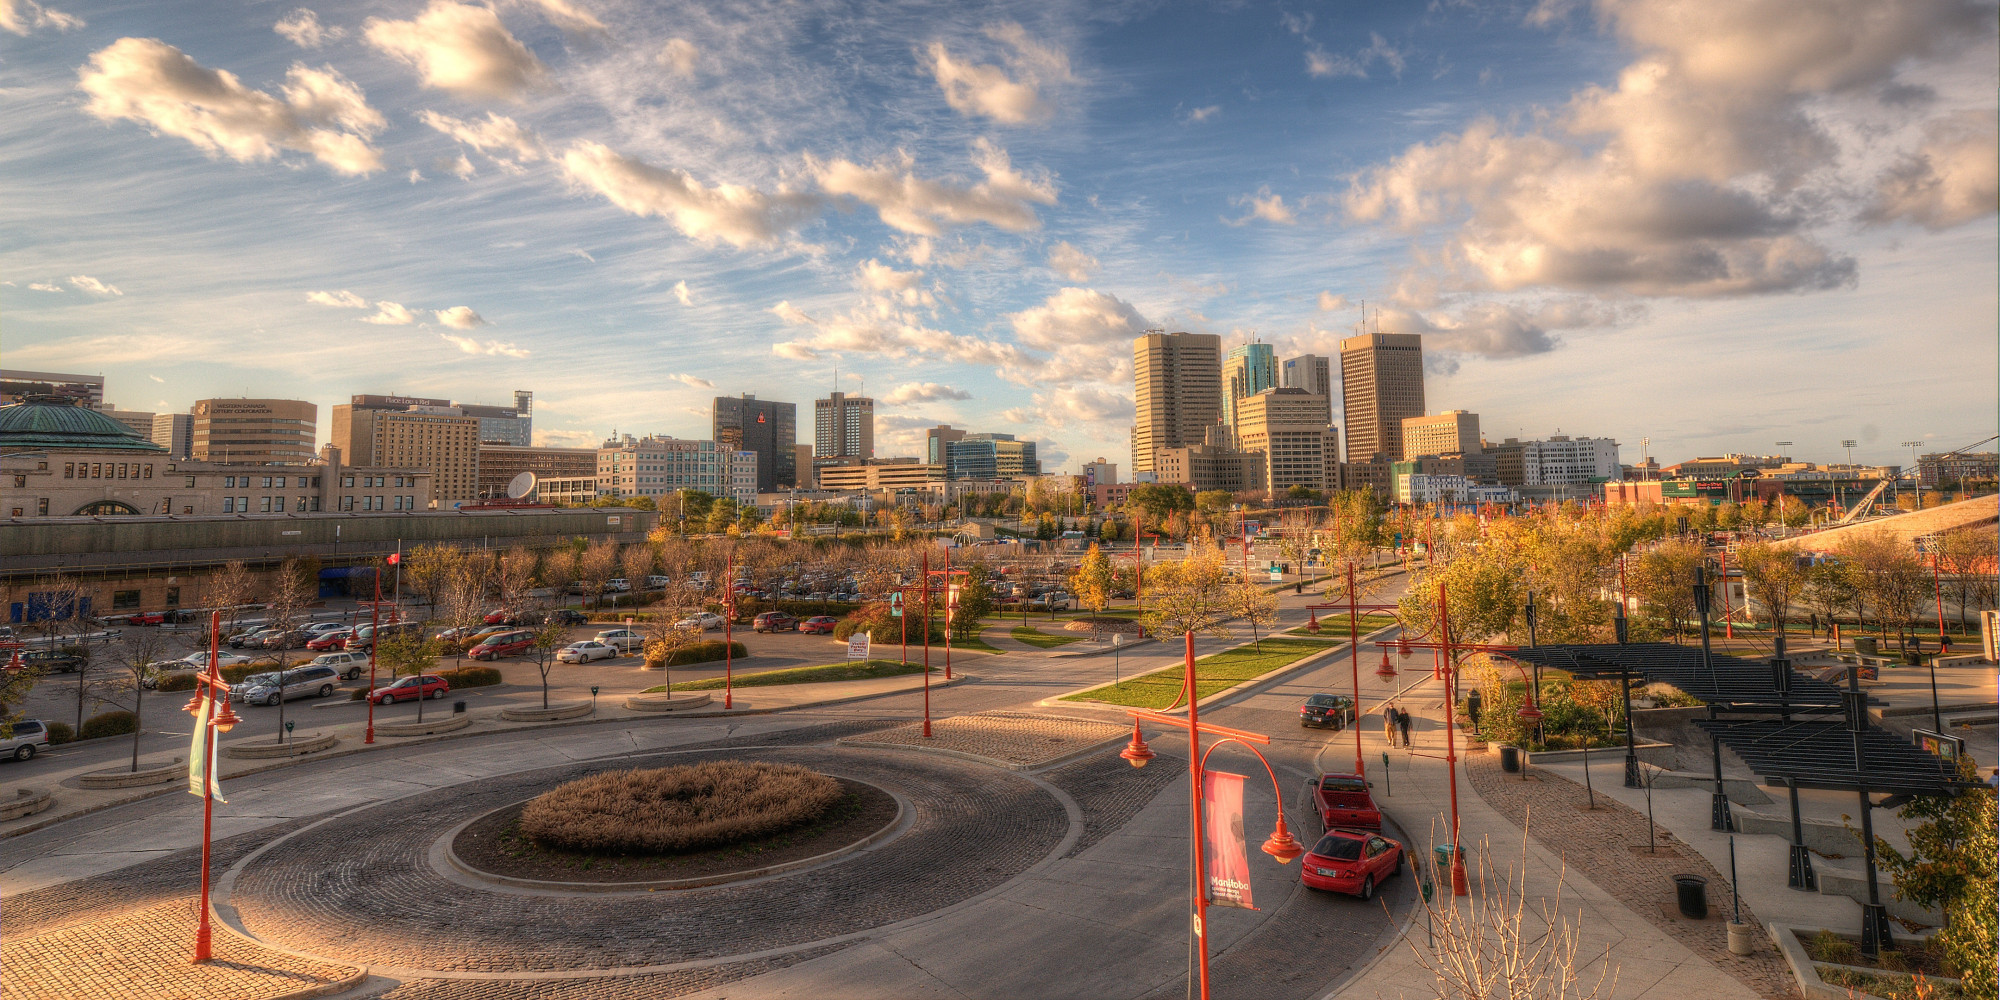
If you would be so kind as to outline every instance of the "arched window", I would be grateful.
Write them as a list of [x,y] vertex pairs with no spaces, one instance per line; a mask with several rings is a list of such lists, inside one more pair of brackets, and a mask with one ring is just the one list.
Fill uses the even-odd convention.
[[142,513],[135,508],[121,501],[113,500],[99,500],[87,504],[79,508],[72,516],[135,515]]

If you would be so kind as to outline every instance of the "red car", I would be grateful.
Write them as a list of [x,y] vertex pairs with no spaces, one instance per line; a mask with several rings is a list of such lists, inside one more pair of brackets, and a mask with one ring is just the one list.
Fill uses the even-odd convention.
[[1369,901],[1378,887],[1402,871],[1404,847],[1399,843],[1369,831],[1346,829],[1329,829],[1302,859],[1301,881],[1309,888],[1346,893]]
[[520,616],[503,608],[488,612],[483,618],[484,623],[489,625],[504,624],[510,625],[519,623]]
[[487,637],[468,651],[470,656],[476,660],[486,660],[519,654],[533,647],[534,641],[533,633],[525,631],[510,631],[493,634]]
[[125,623],[134,626],[154,626],[164,624],[167,616],[162,612],[143,612],[130,615],[125,618]]
[[1382,816],[1370,793],[1370,784],[1364,779],[1351,773],[1324,773],[1319,778],[1309,781],[1323,830],[1341,827],[1381,830]]
[[800,630],[800,620],[790,614],[780,611],[771,611],[758,614],[753,622],[755,631],[759,633],[789,630],[794,631]]
[[344,649],[354,634],[353,628],[344,628],[326,632],[306,643],[306,649],[314,651],[328,651]]
[[802,634],[832,634],[839,620],[831,616],[816,616],[807,619],[799,624],[798,629]]
[[444,678],[434,675],[423,675],[419,677],[404,677],[390,685],[370,691],[369,698],[378,704],[385,705],[395,702],[423,698],[442,698],[450,692],[450,685]]

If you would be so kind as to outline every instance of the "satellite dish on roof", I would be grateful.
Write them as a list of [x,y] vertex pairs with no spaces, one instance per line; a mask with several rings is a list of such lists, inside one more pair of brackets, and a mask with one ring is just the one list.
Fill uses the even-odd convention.
[[520,473],[511,480],[507,489],[507,496],[512,499],[523,499],[535,490],[538,480],[534,473],[525,471]]

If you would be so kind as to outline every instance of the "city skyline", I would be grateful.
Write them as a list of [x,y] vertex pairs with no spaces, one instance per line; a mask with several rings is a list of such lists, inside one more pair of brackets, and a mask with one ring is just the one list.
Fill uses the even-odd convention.
[[[1158,11],[999,5],[922,18],[867,5],[834,14],[553,3],[476,7],[444,2],[181,11],[56,0],[0,24],[10,102],[0,194],[18,206],[0,262],[9,368],[104,373],[119,409],[178,411],[205,397],[299,398],[329,406],[366,391],[494,401],[515,384],[535,389],[537,444],[592,444],[615,427],[702,438],[711,396],[766,389],[775,372],[802,406],[851,373],[879,403],[877,454],[923,455],[922,429],[942,423],[1019,435],[1054,469],[1129,451],[1132,336],[1154,327],[1272,343],[1278,356],[1334,355],[1367,301],[1373,329],[1425,336],[1429,408],[1481,412],[1491,437],[1595,434],[1671,456],[1790,450],[1829,459],[1851,438],[1858,461],[1906,461],[1904,439],[1955,448],[1990,432],[1994,398],[1993,62],[1990,7],[1969,3],[1879,4],[1879,21],[1746,3],[1687,33],[1666,1],[1338,12],[1267,7]],[[451,23],[496,27],[456,76],[399,40],[452,45]],[[1799,43],[1776,57],[1758,46],[1787,30]]]

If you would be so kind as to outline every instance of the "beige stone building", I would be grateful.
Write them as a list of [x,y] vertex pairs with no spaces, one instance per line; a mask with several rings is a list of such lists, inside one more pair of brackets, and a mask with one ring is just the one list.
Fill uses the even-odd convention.
[[317,435],[317,405],[306,401],[274,399],[208,399],[197,401],[192,408],[191,455],[198,461],[236,464],[306,464],[314,461]]
[[1134,339],[1135,419],[1132,435],[1133,468],[1135,475],[1152,472],[1161,482],[1174,481],[1155,465],[1161,451],[1204,445],[1222,413],[1222,388],[1220,337],[1212,334],[1148,333]]
[[1421,335],[1370,333],[1342,340],[1340,361],[1348,462],[1355,463],[1395,461],[1403,455],[1402,420],[1425,414]]
[[1339,433],[1324,421],[1330,405],[1325,396],[1299,388],[1271,388],[1236,402],[1238,448],[1259,458],[1263,488],[1272,496],[1297,485],[1316,490],[1340,488]]
[[448,508],[457,503],[473,500],[479,497],[480,418],[463,414],[453,407],[413,407],[403,410],[381,409],[345,404],[334,407],[332,443],[347,460],[359,466],[430,469],[430,492],[423,505]]
[[1483,450],[1478,415],[1462,410],[1447,410],[1435,415],[1404,418],[1401,423],[1402,445],[1400,459],[1409,460],[1424,456],[1463,455],[1478,455]]

